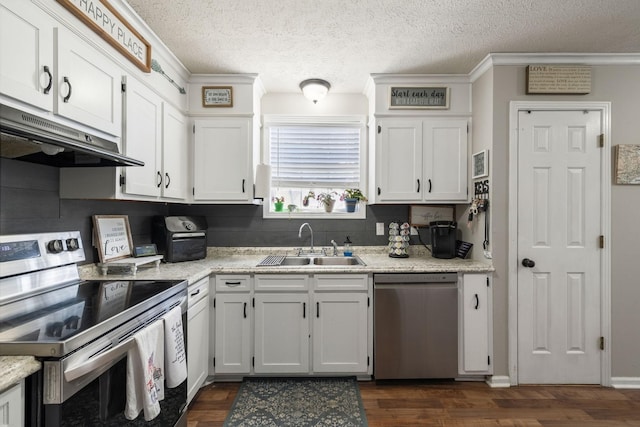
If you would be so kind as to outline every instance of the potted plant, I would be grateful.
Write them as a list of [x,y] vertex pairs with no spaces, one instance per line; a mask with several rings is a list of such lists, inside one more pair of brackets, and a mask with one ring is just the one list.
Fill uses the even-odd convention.
[[360,201],[366,202],[367,200],[366,196],[362,193],[360,189],[356,188],[352,189],[346,189],[340,198],[345,201],[346,208],[347,212],[355,212],[357,206]]
[[285,199],[284,196],[275,196],[277,197],[273,197],[272,201],[274,202],[275,210],[277,212],[282,212]]
[[322,203],[326,212],[332,212],[335,202],[335,197],[338,194],[334,191],[331,192],[324,192],[319,194],[318,193],[317,200]]
[[309,200],[317,198],[316,197],[315,192],[311,190],[310,190],[306,196],[304,196],[303,201],[303,205],[304,207],[308,207],[309,203]]

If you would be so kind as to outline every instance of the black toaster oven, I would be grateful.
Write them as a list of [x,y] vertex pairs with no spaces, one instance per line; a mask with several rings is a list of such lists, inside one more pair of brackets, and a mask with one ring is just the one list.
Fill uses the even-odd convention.
[[164,261],[169,262],[178,262],[202,259],[206,257],[207,247],[207,223],[205,217],[197,216],[156,216],[153,220],[152,238],[158,249],[158,252],[164,256]]

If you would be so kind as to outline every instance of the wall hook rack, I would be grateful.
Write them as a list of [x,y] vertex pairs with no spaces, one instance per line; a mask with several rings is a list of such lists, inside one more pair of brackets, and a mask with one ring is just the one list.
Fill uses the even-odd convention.
[[179,91],[182,94],[186,94],[186,90],[182,87],[181,87],[172,79],[164,72],[160,64],[157,60],[153,59],[152,58],[151,65],[151,69],[159,73],[169,80],[169,82],[175,86]]

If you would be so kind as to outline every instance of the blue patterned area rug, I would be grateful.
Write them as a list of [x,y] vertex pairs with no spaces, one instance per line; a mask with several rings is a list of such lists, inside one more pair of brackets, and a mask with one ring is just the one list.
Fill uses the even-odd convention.
[[322,426],[367,427],[367,421],[358,386],[355,377],[331,378],[245,378],[240,388],[230,411],[224,423],[224,427],[275,426],[300,427]]

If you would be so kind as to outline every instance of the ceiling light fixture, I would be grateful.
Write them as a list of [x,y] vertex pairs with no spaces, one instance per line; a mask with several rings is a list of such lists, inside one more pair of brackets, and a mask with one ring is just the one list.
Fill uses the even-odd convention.
[[326,80],[313,78],[302,81],[299,86],[303,93],[305,97],[314,102],[314,104],[326,96],[331,86]]

